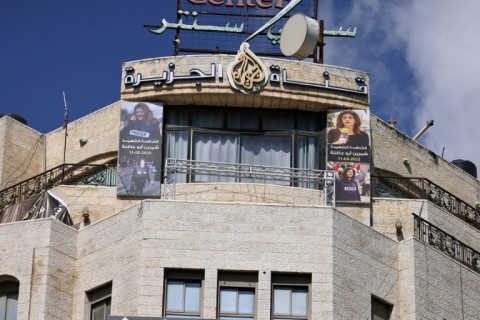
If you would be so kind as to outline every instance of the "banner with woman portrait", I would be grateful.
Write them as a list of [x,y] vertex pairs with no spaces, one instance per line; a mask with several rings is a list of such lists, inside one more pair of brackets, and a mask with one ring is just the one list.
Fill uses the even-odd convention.
[[118,162],[117,171],[117,196],[146,197],[160,197],[162,153],[162,137],[163,107],[163,103],[137,102],[121,101]]
[[337,201],[351,201],[370,202],[370,165],[371,161],[370,134],[370,117],[369,110],[337,109],[330,109],[327,115],[327,169],[335,171],[336,181],[336,190],[335,195]]

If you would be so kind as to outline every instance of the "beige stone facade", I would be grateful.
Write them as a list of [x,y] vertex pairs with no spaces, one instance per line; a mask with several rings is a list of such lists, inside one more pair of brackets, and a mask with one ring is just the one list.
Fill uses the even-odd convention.
[[[207,74],[211,73],[211,64],[222,65],[222,77],[217,76],[213,79],[194,81],[180,81],[155,87],[151,83],[135,87],[125,85],[123,80],[121,95],[123,99],[131,101],[161,101],[168,105],[203,105],[237,107],[246,107],[278,109],[296,109],[314,111],[324,111],[328,108],[348,108],[367,109],[369,105],[369,95],[355,95],[351,93],[332,90],[321,91],[307,86],[288,86],[280,74],[280,83],[268,83],[263,90],[254,95],[246,95],[241,93],[233,92],[227,77],[227,66],[233,62],[235,56],[225,55],[205,55],[201,56],[178,56],[127,62],[123,66],[123,79],[125,79],[127,68],[134,68],[135,80],[139,73],[143,79],[156,78],[161,77],[163,73],[172,70],[171,64],[173,64],[175,74],[182,75],[189,75],[191,69],[198,69]],[[368,85],[368,73],[332,66],[279,59],[261,58],[261,62],[268,68],[276,66],[287,71],[287,78],[303,83],[317,85],[325,83],[324,72],[329,72],[329,86],[354,90],[358,90],[359,85],[354,79],[363,77]]]
[[[62,319],[89,320],[93,292],[105,285],[111,289],[111,316],[164,317],[166,308],[166,279],[169,273],[194,271],[202,274],[200,316],[204,319],[217,319],[219,315],[219,275],[226,271],[255,274],[255,320],[272,320],[273,287],[279,276],[301,275],[308,279],[308,320],[337,320],[370,319],[373,299],[393,308],[389,319],[404,320],[437,319],[478,319],[480,312],[480,269],[474,268],[474,256],[461,263],[459,251],[452,254],[435,244],[436,238],[427,241],[421,240],[412,213],[431,224],[427,232],[438,229],[474,251],[480,251],[480,231],[475,223],[448,211],[460,201],[472,209],[480,199],[480,182],[373,115],[370,119],[373,157],[372,174],[413,179],[426,179],[455,197],[436,202],[428,198],[373,196],[371,203],[339,203],[335,206],[325,206],[323,190],[257,183],[177,183],[175,199],[141,199],[116,197],[116,187],[64,184],[49,190],[67,204],[77,229],[53,219],[46,219],[0,224],[0,276],[11,276],[18,280],[18,320]],[[122,79],[122,99],[137,101],[161,101],[170,107],[175,105],[297,109],[322,112],[334,107],[367,109],[370,96],[269,84],[259,95],[245,95],[231,89],[225,75],[200,83],[179,81],[171,85],[132,87],[125,86],[126,67],[132,67],[145,78],[159,76],[174,62],[176,75],[186,75],[193,67],[208,73],[212,64],[227,66],[234,57],[223,55],[189,57],[169,57],[124,63]],[[3,196],[7,188],[63,164],[65,130],[61,128],[47,134],[41,134],[5,116],[0,119],[0,188]],[[108,164],[116,161],[121,104],[117,102],[69,124],[65,162],[75,164]],[[356,89],[355,78],[368,78],[367,73],[335,67],[274,59],[262,59],[267,66],[276,65],[287,69],[289,78],[308,83],[324,83],[323,72],[329,71],[331,86]],[[89,212],[90,223],[83,221],[84,212]],[[413,184],[406,184],[412,193],[418,192]]]
[[0,189],[4,189],[40,173],[44,170],[42,164],[44,158],[43,149],[45,142],[45,136],[38,132],[9,117],[4,117],[0,119],[0,150],[2,150],[0,154]]

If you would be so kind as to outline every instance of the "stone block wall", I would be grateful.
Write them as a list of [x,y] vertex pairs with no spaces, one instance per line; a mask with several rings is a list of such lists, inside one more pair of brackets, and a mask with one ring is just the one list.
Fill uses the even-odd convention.
[[[66,146],[65,163],[97,163],[97,159],[105,161],[105,157],[112,159],[116,158],[118,149],[118,136],[120,120],[120,102],[116,102],[68,124],[68,133]],[[63,164],[63,160],[65,140],[65,129],[59,128],[47,134],[47,170]],[[80,144],[80,139],[87,139],[88,141],[84,146]]]
[[[113,280],[112,314],[152,316],[159,316],[163,313],[164,268],[199,269],[205,270],[203,312],[203,318],[216,318],[218,270],[239,270],[258,271],[258,319],[262,320],[270,317],[271,286],[270,281],[272,272],[302,272],[312,274],[312,319],[349,319],[370,316],[371,294],[397,305],[401,295],[398,290],[398,246],[396,242],[343,214],[324,207],[298,207],[275,205],[201,203],[149,200],[81,230],[79,234],[79,279],[83,279],[76,290],[76,317],[80,317],[82,302],[86,291],[103,283]],[[395,311],[393,319],[402,319],[399,311]],[[126,280],[130,288],[128,292],[122,289]],[[91,275],[91,269],[106,276]],[[124,256],[129,257],[123,265],[121,261]]]
[[[371,315],[371,305],[372,295],[388,302],[393,305],[397,306],[398,294],[398,243],[359,222],[339,213],[334,215],[333,220],[333,301],[335,320],[369,319]],[[392,319],[403,319],[402,315],[394,308]]]
[[409,239],[400,243],[398,253],[398,283],[397,292],[398,296],[396,309],[397,315],[401,315],[400,320],[413,320],[422,319],[416,317],[416,302],[415,288],[416,284],[415,279],[415,251],[414,245],[416,240],[409,238]]
[[[413,237],[414,231],[414,218],[412,212],[422,217],[427,220],[429,203],[428,201],[419,199],[383,199],[377,198],[372,202],[373,229],[397,241],[401,241]],[[402,230],[397,230],[395,225],[399,221],[402,225]],[[455,217],[451,217],[452,219],[456,219]]]
[[21,123],[9,117],[2,117],[0,120],[0,190],[9,187],[38,174],[42,172],[43,168],[44,136],[40,133]]
[[421,216],[424,219],[428,221],[436,227],[442,230],[475,250],[480,252],[480,230],[475,228],[469,224],[432,203],[426,201],[426,209]]
[[[475,228],[458,217],[448,212],[434,204],[426,200],[396,199],[375,199],[373,205],[373,229],[383,234],[396,241],[401,241],[409,239],[414,236],[414,220],[413,213],[460,241],[474,249],[480,252],[480,230]],[[399,232],[395,226],[396,221],[402,223],[402,228]]]
[[[374,163],[375,168],[389,171],[405,177],[415,177],[426,178],[467,203],[471,206],[475,206],[475,202],[480,201],[480,181],[465,172],[426,148],[399,131],[372,115],[371,123],[372,131],[372,147]],[[409,160],[409,165],[405,165],[403,161],[404,157]]]
[[[144,252],[148,260],[147,265],[160,265],[173,268],[196,268],[205,269],[206,282],[204,308],[203,316],[207,318],[216,318],[217,277],[218,270],[243,270],[258,271],[259,278],[258,289],[258,319],[270,319],[271,284],[270,279],[272,271],[283,272],[303,272],[312,274],[312,303],[315,307],[313,318],[326,319],[330,318],[331,288],[327,280],[331,278],[331,208],[290,207],[273,205],[225,204],[166,202],[149,202],[149,209],[145,210],[145,238],[150,239],[144,243],[148,248]],[[163,279],[157,279],[155,283],[161,283]],[[161,296],[153,301],[162,301]]]
[[[192,183],[188,184],[177,184],[176,197],[176,201],[203,202],[261,203],[281,204],[286,205],[304,205],[323,206],[323,193],[318,190],[272,185],[240,183],[235,184],[223,183]],[[116,198],[116,187],[90,186],[78,186],[70,185],[68,186],[60,186],[53,189],[52,192],[67,204],[74,223],[82,221],[83,209],[87,207],[92,223],[105,218],[140,202],[141,201],[134,198]]]
[[83,186],[65,185],[52,189],[52,193],[64,201],[68,206],[72,219],[75,223],[83,221],[83,209],[88,209],[90,219],[92,223],[97,222],[140,202],[140,200],[130,199],[116,199],[116,187],[92,186]]
[[86,304],[87,299],[86,292],[112,281],[112,314],[139,314],[139,309],[142,303],[140,294],[140,276],[143,263],[142,252],[142,221],[141,206],[137,206],[109,217],[109,218],[93,224],[80,230],[77,243],[78,253],[76,264],[76,276],[74,289],[73,310],[72,319],[88,319],[88,311]]
[[318,190],[276,185],[256,183],[189,183],[187,184],[176,184],[176,200],[190,201],[231,202],[254,203],[268,203],[292,205],[324,205],[323,191]]
[[312,302],[315,306],[313,319],[332,319],[331,300],[331,224],[332,212],[330,208],[289,207],[284,206],[199,203],[152,201],[140,204],[80,230],[78,240],[77,278],[74,301],[74,319],[83,319],[85,292],[106,282],[113,281],[112,314],[152,316],[159,316],[163,313],[164,268],[205,269],[204,296],[202,316],[206,318],[216,318],[217,304],[217,275],[219,270],[241,270],[258,271],[258,315],[260,320],[270,319],[271,271],[312,273]]
[[459,263],[451,259],[442,253],[416,240],[412,240],[415,262],[413,267],[415,288],[415,311],[416,319],[459,319],[472,320],[477,319],[480,312],[480,277],[478,273],[466,268]]
[[9,275],[18,279],[20,283],[17,320],[35,319],[65,319],[70,318],[72,311],[72,291],[75,272],[76,244],[76,230],[52,219],[45,219],[41,220],[20,222],[0,225],[0,275]]
[[[392,319],[473,319],[480,314],[480,275],[465,267],[438,251],[412,238],[398,242],[334,209],[325,207],[272,205],[145,200],[77,231],[54,220],[48,219],[0,225],[0,275],[12,275],[20,281],[18,319],[88,319],[87,292],[106,283],[112,282],[112,315],[161,316],[163,312],[165,268],[204,270],[202,317],[212,319],[217,317],[218,271],[258,271],[257,302],[258,320],[270,319],[272,293],[271,278],[273,272],[311,273],[311,318],[336,320],[365,319],[370,317],[370,306],[373,295],[394,305]],[[421,214],[431,216],[437,222],[449,218],[429,207]],[[462,228],[461,221],[457,224],[446,221],[443,228]],[[476,234],[468,232],[465,237],[477,242]],[[411,205],[417,208],[419,203],[415,202]]]

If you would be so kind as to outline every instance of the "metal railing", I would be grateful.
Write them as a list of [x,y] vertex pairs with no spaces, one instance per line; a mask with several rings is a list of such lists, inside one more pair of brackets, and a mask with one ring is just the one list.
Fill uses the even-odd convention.
[[58,166],[40,174],[0,191],[0,210],[24,200],[45,191],[60,185],[76,184],[91,185],[116,186],[116,165],[108,164],[100,165],[88,164],[84,165],[70,164],[66,164]]
[[479,273],[480,273],[480,252],[479,252],[463,243],[420,217],[412,213],[414,217],[414,235],[417,239],[442,252],[448,256],[458,261],[467,267]]
[[393,177],[387,177],[377,176],[372,178],[372,196],[377,197],[425,199],[435,204],[476,228],[480,230],[480,212],[457,197],[453,195],[427,179],[423,178]]
[[[179,176],[184,175],[185,181],[206,182],[218,182],[220,177],[227,178],[228,182],[266,183],[302,187],[311,186],[324,191],[324,205],[331,206],[335,206],[335,176],[333,171],[295,168],[287,168],[255,165],[199,161],[171,159],[170,158],[165,160],[165,170],[163,194],[163,199],[176,198],[176,184]],[[218,177],[212,179],[208,177]]]

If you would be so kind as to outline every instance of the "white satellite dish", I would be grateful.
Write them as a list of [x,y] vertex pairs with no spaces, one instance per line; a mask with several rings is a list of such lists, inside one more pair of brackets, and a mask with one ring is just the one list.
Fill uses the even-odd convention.
[[300,13],[298,13],[289,18],[285,24],[281,33],[280,42],[280,48],[282,53],[286,56],[292,56],[299,60],[303,60],[312,54],[319,40],[320,31],[318,22],[315,20]]

